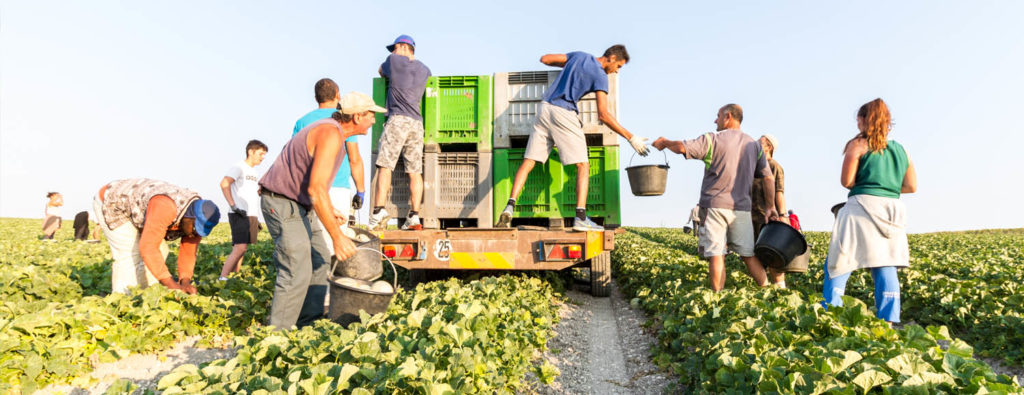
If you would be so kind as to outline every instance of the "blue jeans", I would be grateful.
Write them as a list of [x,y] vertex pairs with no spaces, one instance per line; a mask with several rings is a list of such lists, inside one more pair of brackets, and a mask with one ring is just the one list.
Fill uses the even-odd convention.
[[[896,266],[870,268],[875,286],[875,304],[877,312],[877,317],[889,322],[900,323],[900,291],[897,270]],[[846,284],[851,274],[850,272],[834,278],[829,277],[827,261],[825,267],[823,293],[824,299],[823,306],[827,309],[828,305],[837,306],[843,306],[842,297],[845,292]]]

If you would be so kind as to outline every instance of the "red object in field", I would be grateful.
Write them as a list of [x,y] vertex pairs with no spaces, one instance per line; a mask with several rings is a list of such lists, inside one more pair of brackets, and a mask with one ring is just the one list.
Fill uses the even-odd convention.
[[791,210],[788,211],[790,224],[795,230],[801,231],[801,228],[799,220],[796,214]]

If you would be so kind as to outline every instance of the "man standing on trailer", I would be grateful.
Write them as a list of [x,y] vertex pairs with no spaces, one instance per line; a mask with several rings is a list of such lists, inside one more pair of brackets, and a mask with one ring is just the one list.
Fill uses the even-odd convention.
[[692,140],[672,141],[660,136],[652,145],[659,150],[668,149],[689,159],[704,160],[705,168],[699,204],[700,225],[698,229],[699,242],[698,250],[701,255],[709,259],[709,276],[712,289],[717,292],[723,288],[726,280],[724,258],[730,249],[738,254],[746,265],[750,275],[759,286],[767,285],[765,269],[754,253],[755,238],[752,225],[750,192],[754,177],[764,178],[764,193],[767,219],[776,219],[774,178],[759,144],[740,130],[740,126],[743,116],[741,107],[735,104],[728,104],[719,109],[716,120],[717,132],[705,134]]
[[[274,260],[277,273],[270,313],[270,324],[279,329],[288,329],[295,325],[302,327],[323,316],[327,289],[327,277],[331,255],[320,233],[325,231],[330,235],[337,260],[347,259],[355,253],[355,245],[344,235],[338,222],[346,218],[338,218],[329,196],[328,191],[345,154],[343,141],[350,136],[364,134],[375,121],[375,112],[385,112],[367,94],[352,91],[341,98],[339,104],[340,109],[329,118],[312,123],[298,133],[286,144],[273,164],[259,182],[261,189],[261,207],[268,229],[275,243]],[[318,220],[323,224],[322,229],[313,223]]]
[[609,111],[607,95],[609,89],[608,74],[615,73],[630,60],[624,45],[614,45],[605,51],[601,58],[582,52],[572,52],[565,54],[546,54],[539,60],[546,65],[564,68],[549,89],[538,111],[533,131],[529,137],[523,161],[516,173],[510,198],[495,227],[510,227],[516,199],[520,193],[531,170],[537,162],[545,163],[552,149],[557,146],[562,163],[567,166],[575,164],[577,168],[577,203],[573,231],[600,231],[604,228],[596,224],[586,214],[586,201],[589,185],[589,166],[587,145],[577,105],[581,98],[588,93],[595,91],[600,121],[628,140],[637,153],[644,157],[649,151],[645,143],[647,139],[634,135],[624,128]]
[[386,49],[391,53],[380,67],[378,72],[387,82],[386,108],[388,115],[378,146],[379,150],[376,166],[377,172],[373,206],[368,225],[371,230],[386,227],[389,216],[384,207],[386,197],[390,190],[392,173],[396,165],[400,154],[404,158],[405,169],[410,179],[410,210],[402,229],[423,229],[418,215],[423,195],[422,161],[424,146],[424,130],[421,103],[427,80],[431,75],[429,68],[415,58],[415,43],[411,36],[401,35]]
[[[364,170],[358,146],[357,136],[353,135],[344,141],[346,157],[343,159],[329,190],[329,194],[333,207],[338,211],[337,216],[341,218],[348,218],[352,211],[360,209],[363,204],[365,194],[364,181]],[[340,98],[339,86],[332,80],[328,78],[323,78],[316,82],[314,89],[315,97],[319,107],[311,111],[298,120],[293,129],[293,136],[310,124],[317,121],[329,118],[336,112]],[[333,253],[333,243],[329,240],[328,232],[322,232],[329,250]],[[353,196],[349,179],[350,175],[356,186],[356,192]],[[347,220],[338,224],[343,228],[347,226]]]

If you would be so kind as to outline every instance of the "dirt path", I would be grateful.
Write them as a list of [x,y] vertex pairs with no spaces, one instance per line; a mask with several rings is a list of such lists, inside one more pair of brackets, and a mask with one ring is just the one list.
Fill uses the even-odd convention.
[[555,329],[556,335],[548,343],[549,350],[543,357],[562,372],[551,385],[547,386],[534,381],[523,393],[552,394],[660,394],[673,391],[670,386],[677,380],[657,368],[650,360],[650,348],[654,341],[654,336],[641,326],[646,320],[644,313],[629,306],[614,283],[609,298],[595,298],[584,292],[569,291],[566,295],[569,302],[561,307],[560,314],[561,320]]
[[184,364],[193,364],[197,365],[218,359],[224,359],[234,357],[235,349],[218,349],[198,348],[194,346],[199,337],[190,337],[178,343],[169,350],[154,354],[132,354],[115,362],[98,364],[89,376],[93,381],[86,389],[70,385],[50,385],[35,393],[38,394],[102,394],[119,379],[127,379],[139,387],[138,393],[147,389],[155,390],[159,379],[177,367]]

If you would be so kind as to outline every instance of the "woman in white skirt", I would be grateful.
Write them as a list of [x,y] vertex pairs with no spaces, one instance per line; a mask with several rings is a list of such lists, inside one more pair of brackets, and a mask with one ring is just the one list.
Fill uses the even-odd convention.
[[892,323],[900,322],[900,293],[897,268],[909,266],[909,251],[906,230],[905,206],[899,199],[900,193],[914,193],[918,184],[913,164],[902,145],[887,138],[891,125],[891,118],[887,105],[879,98],[861,106],[857,115],[857,123],[860,133],[846,144],[841,174],[841,184],[850,190],[847,203],[838,213],[832,232],[825,268],[824,295],[826,305],[841,306],[846,283],[852,271],[856,269],[870,269],[875,283],[875,304],[878,317]]

